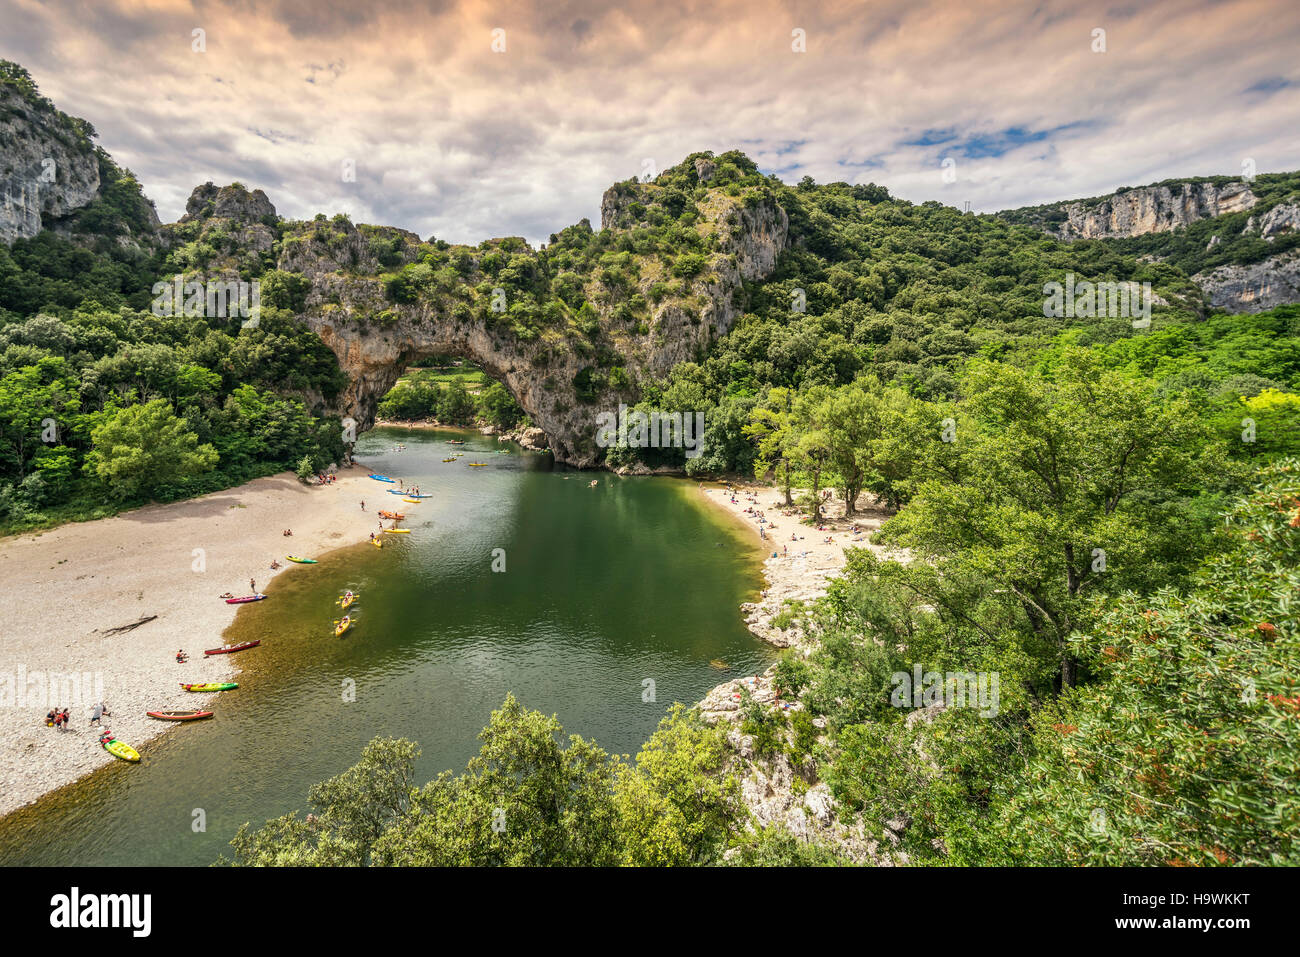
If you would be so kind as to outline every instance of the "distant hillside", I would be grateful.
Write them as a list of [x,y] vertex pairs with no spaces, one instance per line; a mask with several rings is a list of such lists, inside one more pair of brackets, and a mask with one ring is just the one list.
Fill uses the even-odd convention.
[[1070,240],[1097,239],[1125,254],[1173,264],[1199,283],[1211,305],[1237,312],[1253,312],[1300,301],[1300,179],[1300,172],[1261,174],[1248,183],[1226,176],[1169,180],[1143,187],[1121,189],[1110,195],[998,212],[998,218],[1039,228],[1055,237]]

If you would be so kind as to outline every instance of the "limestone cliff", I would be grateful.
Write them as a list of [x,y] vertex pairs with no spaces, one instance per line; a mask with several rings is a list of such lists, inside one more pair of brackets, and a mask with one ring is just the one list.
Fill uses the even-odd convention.
[[[334,351],[349,382],[330,410],[355,421],[359,433],[374,424],[377,405],[409,365],[436,354],[466,357],[503,383],[546,439],[557,460],[578,467],[598,466],[604,453],[596,441],[598,415],[636,401],[643,383],[661,379],[677,363],[702,356],[710,343],[728,332],[738,313],[743,283],[770,275],[787,241],[788,216],[771,197],[753,189],[735,195],[713,190],[698,204],[696,259],[673,272],[657,257],[626,254],[620,272],[567,273],[570,302],[583,306],[538,315],[532,304],[518,301],[517,288],[547,282],[556,268],[546,255],[516,238],[492,240],[470,248],[423,241],[413,233],[388,227],[356,226],[344,217],[279,223],[269,199],[236,185],[219,188],[207,183],[195,190],[182,221],[166,229],[171,242],[226,248],[226,256],[206,264],[206,274],[228,276],[233,271],[258,272],[257,259],[281,273],[301,277],[303,296],[289,308]],[[642,224],[635,214],[623,225],[608,225],[611,237]],[[590,242],[590,226],[578,225],[578,242]]]
[[1055,235],[1064,240],[1131,237],[1173,230],[1203,219],[1251,209],[1257,201],[1249,186],[1243,182],[1233,182],[1219,187],[1208,181],[1136,188],[1117,193],[1093,203],[1075,202],[1064,206],[1065,218],[1054,231]]
[[1233,312],[1259,312],[1283,305],[1300,302],[1300,251],[1293,249],[1250,265],[1224,265],[1195,275],[1191,278],[1200,285],[1212,305]]
[[84,128],[52,107],[44,108],[39,100],[24,96],[12,87],[0,86],[0,241],[9,243],[19,238],[31,238],[57,221],[88,205],[98,196],[101,184],[99,165],[92,143]]

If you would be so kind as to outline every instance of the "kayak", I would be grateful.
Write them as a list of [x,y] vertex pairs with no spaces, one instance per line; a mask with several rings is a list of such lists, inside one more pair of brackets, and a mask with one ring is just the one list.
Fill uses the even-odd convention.
[[221,647],[216,649],[205,650],[203,654],[208,655],[228,654],[259,646],[261,642],[259,639]]
[[406,493],[407,497],[419,500],[420,499],[432,498],[434,493],[422,493],[416,494]]
[[375,480],[387,483],[394,483],[395,480],[387,476],[376,474],[370,474],[368,477]]
[[402,500],[412,504],[420,504],[420,500],[412,498],[405,498]]
[[131,762],[137,762],[141,759],[139,753],[133,748],[123,742],[113,739],[101,743],[105,750],[116,757],[123,760]]
[[239,604],[253,602],[262,600],[267,596],[258,594],[260,595],[256,595],[225,599],[226,603],[231,604]]
[[223,682],[219,683],[179,683],[184,690],[192,692],[216,692],[237,689],[239,684],[235,682]]
[[456,461],[456,457],[452,456],[454,457],[445,458],[442,460],[444,463]]
[[389,529],[383,530],[387,533],[392,534],[410,534],[411,530],[409,529],[395,529]]
[[408,494],[406,491],[397,489],[391,489],[386,491],[390,494],[401,496]]
[[486,467],[487,463],[470,462],[472,463],[466,463],[471,467]]
[[342,619],[335,622],[335,626],[334,633],[336,637],[340,637],[344,633],[352,626],[353,622],[350,616],[346,616]]
[[387,511],[380,511],[378,514],[380,518],[391,520],[400,520],[404,518],[404,514]]
[[288,561],[303,564],[313,564],[317,563],[317,560],[292,556],[286,556]]
[[457,445],[462,445],[466,444],[466,440],[448,440],[448,444]]
[[177,710],[175,711],[150,711],[145,713],[149,716],[160,720],[183,721],[196,720],[214,717],[214,712],[198,710]]
[[383,548],[383,543],[382,538],[377,537],[371,540],[371,542],[375,547],[379,548]]
[[351,591],[348,591],[339,599],[339,603],[342,609],[346,610],[349,607],[356,601],[359,596]]

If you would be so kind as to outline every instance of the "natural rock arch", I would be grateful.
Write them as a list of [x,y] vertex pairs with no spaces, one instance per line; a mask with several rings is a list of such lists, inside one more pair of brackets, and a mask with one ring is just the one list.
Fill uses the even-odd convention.
[[[788,215],[770,195],[711,192],[696,227],[710,252],[706,270],[686,281],[684,291],[657,301],[648,318],[630,321],[611,316],[613,299],[596,296],[599,322],[579,336],[562,326],[519,333],[508,315],[491,309],[482,291],[493,284],[479,266],[493,252],[535,259],[538,273],[546,273],[539,254],[520,239],[493,240],[472,248],[426,243],[413,233],[390,227],[355,226],[344,216],[278,224],[278,254],[262,304],[291,311],[333,349],[348,382],[331,403],[318,396],[315,405],[355,421],[358,434],[373,426],[378,403],[409,366],[435,354],[467,358],[502,383],[546,438],[557,461],[580,467],[599,466],[604,456],[596,441],[598,415],[637,400],[639,382],[662,380],[677,363],[702,357],[712,342],[728,332],[740,311],[738,297],[744,282],[769,276],[787,242]],[[235,238],[237,248],[266,257],[275,246],[275,210],[262,192],[251,193],[237,184],[218,189],[208,184],[196,190],[178,227]],[[393,282],[436,250],[445,258],[451,249],[464,265],[462,277],[433,296],[394,294]],[[655,202],[654,184],[624,183],[607,190],[602,207],[602,229],[618,231],[636,228],[638,211]],[[645,298],[655,270],[648,268],[636,291]],[[625,373],[615,378],[603,374],[617,365]]]

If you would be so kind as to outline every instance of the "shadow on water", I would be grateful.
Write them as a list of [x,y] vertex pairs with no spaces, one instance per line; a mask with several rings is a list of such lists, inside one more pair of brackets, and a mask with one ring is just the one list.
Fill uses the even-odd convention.
[[[240,654],[240,689],[218,696],[215,719],[181,727],[143,746],[141,765],[108,767],[0,821],[0,864],[209,864],[222,854],[239,826],[304,808],[308,787],[353,765],[365,744],[378,734],[411,738],[422,746],[417,778],[422,782],[449,768],[459,771],[478,746],[477,735],[508,692],[612,752],[635,753],[673,701],[693,703],[721,679],[765,668],[775,653],[746,631],[736,608],[758,589],[761,560],[742,530],[695,498],[689,482],[553,470],[547,459],[468,434],[464,458],[448,463],[450,432],[381,429],[366,435],[357,453],[372,468],[435,494],[418,505],[400,502],[411,535],[387,536],[382,550],[364,543],[336,551],[273,582],[267,601],[241,608],[224,640],[263,639],[262,647]],[[346,588],[359,592],[354,628],[338,640],[331,634],[339,597]],[[642,701],[644,679],[654,680],[655,702]],[[732,666],[726,673],[709,666],[717,658]]]

